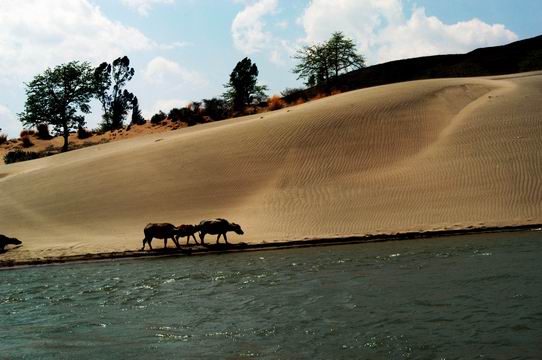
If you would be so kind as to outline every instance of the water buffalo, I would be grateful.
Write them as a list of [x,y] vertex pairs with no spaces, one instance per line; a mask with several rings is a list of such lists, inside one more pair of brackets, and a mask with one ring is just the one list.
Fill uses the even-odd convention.
[[198,244],[195,234],[199,231],[199,226],[197,225],[181,225],[177,227],[177,240],[185,236],[187,237],[187,241],[186,244],[188,245],[191,236],[193,238],[195,243]]
[[151,242],[153,238],[164,239],[164,248],[168,247],[167,246],[167,239],[171,238],[175,244],[177,248],[179,248],[179,244],[176,238],[179,231],[177,227],[172,224],[168,223],[149,223],[144,229],[145,238],[143,240],[143,246],[141,250],[144,250],[146,242],[151,250],[152,250]]
[[221,235],[224,237],[225,244],[228,244],[226,233],[229,231],[233,231],[238,234],[242,235],[244,233],[240,226],[235,223],[231,223],[224,219],[218,218],[216,219],[210,219],[201,221],[199,225],[200,236],[201,244],[204,245],[204,238],[206,234],[211,234],[213,235],[218,234],[216,242],[218,244],[219,239]]
[[19,240],[15,238],[11,238],[0,234],[0,251],[3,251],[6,245],[10,244],[15,245],[19,245],[23,243]]

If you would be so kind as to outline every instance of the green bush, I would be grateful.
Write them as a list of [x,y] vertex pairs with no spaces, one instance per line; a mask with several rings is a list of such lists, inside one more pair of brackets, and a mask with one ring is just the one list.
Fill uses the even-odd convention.
[[43,156],[36,152],[25,151],[21,150],[15,150],[7,153],[4,157],[4,162],[7,164],[24,161],[36,159],[41,157]]
[[166,119],[166,114],[161,111],[158,111],[160,112],[154,115],[153,115],[150,121],[153,124],[159,124],[164,120]]
[[224,99],[214,98],[209,99],[203,99],[203,105],[204,103],[203,111],[202,115],[207,116],[216,121],[221,120],[228,118],[231,114],[230,113],[230,109],[228,103]]
[[187,108],[174,108],[169,112],[168,117],[171,121],[177,122],[181,121],[187,123],[189,127],[198,123],[203,123],[204,121],[203,117],[199,114],[191,109]]

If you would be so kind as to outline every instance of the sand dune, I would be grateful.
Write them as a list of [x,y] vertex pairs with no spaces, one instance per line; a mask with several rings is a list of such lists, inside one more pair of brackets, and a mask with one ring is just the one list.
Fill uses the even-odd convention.
[[162,134],[154,134],[96,146],[29,162],[0,166],[0,232],[23,240],[24,246],[2,255],[2,259],[22,259],[135,249],[141,246],[143,227],[149,222],[195,223],[204,218],[224,217],[242,224],[246,234],[242,237],[231,235],[231,241],[264,242],[422,230],[542,223],[542,72],[492,78],[439,79],[396,84],[354,91],[274,112],[203,125]]

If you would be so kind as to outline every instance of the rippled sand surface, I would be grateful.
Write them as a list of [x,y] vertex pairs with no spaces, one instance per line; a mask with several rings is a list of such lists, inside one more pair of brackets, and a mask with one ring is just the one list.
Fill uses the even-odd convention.
[[500,234],[289,250],[210,256],[63,265],[1,271],[0,300],[0,358],[59,359],[155,358],[212,359],[473,359],[539,359],[542,355],[542,311],[540,305],[542,294],[542,231],[526,233]]
[[493,78],[438,79],[397,84],[354,91],[278,111],[96,146],[40,160],[0,167],[0,232],[22,239],[25,246],[1,255],[5,259],[23,259],[137,249],[143,237],[142,229],[148,222],[196,223],[205,218],[224,217],[241,224],[247,234],[243,237],[231,236],[231,241],[266,242],[412,231],[542,223],[542,73],[529,73]]

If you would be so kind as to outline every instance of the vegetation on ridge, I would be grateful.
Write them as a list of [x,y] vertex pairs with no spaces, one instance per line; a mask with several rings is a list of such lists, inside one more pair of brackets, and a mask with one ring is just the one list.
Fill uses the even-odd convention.
[[[259,67],[247,57],[238,62],[230,74],[224,95],[173,108],[167,113],[160,111],[149,119],[153,127],[171,129],[230,118],[236,116],[274,110],[345,91],[403,81],[442,77],[494,75],[542,69],[542,36],[516,42],[508,45],[478,49],[464,55],[441,55],[402,60],[366,67],[363,56],[357,52],[354,42],[340,32],[334,32],[328,41],[299,49],[294,58],[300,62],[291,70],[310,88],[286,88],[278,95],[267,98],[265,85],[258,84]],[[6,135],[0,134],[0,145],[6,150],[16,151],[33,146],[36,140],[48,140],[53,138],[49,133],[49,126],[53,127],[54,134],[64,137],[63,151],[75,148],[68,145],[69,134],[77,130],[77,138],[82,139],[98,135],[90,144],[116,139],[119,133],[123,136],[135,126],[145,125],[147,121],[142,117],[138,97],[124,88],[133,77],[135,73],[127,56],[115,60],[110,64],[104,62],[93,70],[88,63],[75,61],[55,67],[35,76],[27,85],[27,98],[24,111],[18,115],[24,126],[39,129],[34,142],[27,136],[21,136],[20,141],[8,139]],[[91,132],[85,129],[84,115],[90,111],[89,100],[96,97],[101,103],[104,111],[99,129]],[[124,123],[130,110],[132,115],[127,129]],[[9,160],[28,158],[20,153]],[[41,151],[46,155],[55,154],[58,150]]]
[[24,111],[18,115],[23,124],[30,127],[36,127],[42,124],[52,125],[56,131],[63,133],[64,141],[62,151],[68,151],[68,139],[70,130],[84,126],[85,122],[84,118],[80,113],[90,113],[89,103],[95,92],[94,72],[89,63],[74,61],[69,63],[60,65],[52,69],[48,69],[34,78],[27,86],[26,92],[27,98]]

